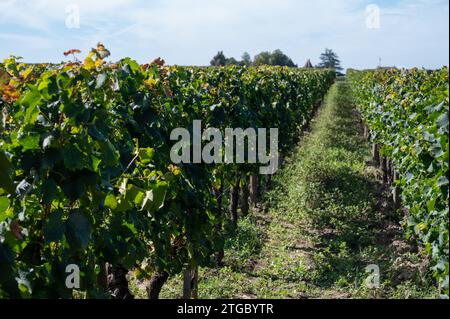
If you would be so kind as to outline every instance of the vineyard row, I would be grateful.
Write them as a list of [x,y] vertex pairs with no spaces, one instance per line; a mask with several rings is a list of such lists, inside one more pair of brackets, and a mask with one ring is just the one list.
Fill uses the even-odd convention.
[[173,164],[169,156],[174,142],[169,138],[173,129],[182,128],[192,131],[193,122],[200,119],[206,128],[279,128],[279,153],[286,154],[295,144],[298,134],[308,121],[334,80],[336,74],[330,70],[306,70],[277,67],[247,67],[202,68],[167,66],[159,58],[149,65],[141,65],[128,57],[114,64],[104,62],[109,53],[101,44],[82,61],[58,65],[25,65],[9,57],[0,68],[0,102],[3,109],[0,126],[0,297],[69,298],[74,294],[66,285],[66,265],[77,265],[81,271],[81,289],[88,298],[108,297],[107,290],[114,298],[130,298],[125,276],[132,269],[141,277],[150,277],[149,297],[155,298],[168,276],[201,266],[213,266],[221,261],[225,239],[237,224],[239,196],[241,215],[248,212],[249,200],[256,201],[259,169],[259,164]]

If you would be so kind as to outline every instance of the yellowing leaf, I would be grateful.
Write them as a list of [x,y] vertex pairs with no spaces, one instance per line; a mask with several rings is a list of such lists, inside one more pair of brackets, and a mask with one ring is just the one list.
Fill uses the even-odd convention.
[[170,165],[169,168],[168,168],[171,173],[175,176],[177,176],[181,174],[181,170],[178,166],[172,165]]
[[149,78],[149,79],[145,81],[145,85],[146,83],[150,88],[154,88],[156,85],[157,81],[153,78]]
[[99,66],[103,65],[104,61],[102,59],[97,59],[94,63],[96,68],[97,67],[101,67]]
[[31,66],[29,67],[22,72],[21,75],[22,79],[25,80],[27,79],[33,70],[33,67]]
[[84,63],[85,68],[89,70],[95,68],[95,63],[93,59],[93,57],[95,53],[91,51],[87,57],[85,58]]

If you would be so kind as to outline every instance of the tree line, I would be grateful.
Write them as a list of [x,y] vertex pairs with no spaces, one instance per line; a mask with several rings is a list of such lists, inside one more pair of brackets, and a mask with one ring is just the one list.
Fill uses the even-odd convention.
[[[212,66],[226,66],[230,65],[249,66],[253,66],[268,65],[277,66],[298,67],[298,65],[294,63],[292,59],[280,50],[278,49],[272,52],[265,51],[258,54],[252,59],[250,54],[248,52],[244,52],[240,61],[233,57],[227,58],[223,51],[219,51],[212,59],[209,64]],[[319,58],[320,61],[316,68],[329,68],[334,69],[339,72],[343,70],[341,66],[341,62],[337,54],[332,49],[326,49]]]

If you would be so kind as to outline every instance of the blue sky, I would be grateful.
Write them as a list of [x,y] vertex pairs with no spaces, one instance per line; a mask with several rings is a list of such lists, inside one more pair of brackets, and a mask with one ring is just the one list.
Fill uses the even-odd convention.
[[[280,49],[289,55],[297,64],[302,65],[309,57],[315,65],[320,54],[326,48],[331,48],[341,57],[344,67],[365,68],[377,67],[380,57],[384,66],[437,68],[449,64],[449,4],[447,0],[372,0],[140,0],[0,0],[0,60],[12,54],[24,57],[26,62],[58,62],[64,59],[63,52],[71,48],[81,49],[85,55],[100,40],[111,51],[113,60],[129,56],[143,63],[161,55],[169,64],[192,65],[207,65],[214,54],[221,49],[228,56],[240,57],[245,50],[253,56],[261,51]],[[367,22],[377,11],[366,10],[371,3],[379,8],[379,28],[368,27]],[[71,23],[79,10],[79,28],[70,28]]]

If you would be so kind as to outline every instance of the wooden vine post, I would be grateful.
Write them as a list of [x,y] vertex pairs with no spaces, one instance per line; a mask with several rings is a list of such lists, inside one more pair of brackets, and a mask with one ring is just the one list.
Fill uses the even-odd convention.
[[251,206],[255,208],[258,201],[258,175],[256,174],[254,174],[250,176],[250,184],[249,188],[250,194],[250,198]]
[[[397,186],[395,186],[393,190],[393,197],[394,209],[397,210],[401,208],[401,192],[399,187]],[[394,173],[394,184],[398,179],[399,181],[399,174],[396,170]]]
[[198,299],[198,268],[196,265],[196,267],[184,271],[183,290],[183,299]]
[[380,167],[382,171],[383,175],[383,183],[386,185],[388,182],[388,172],[387,163],[387,159],[386,157],[382,157],[381,160]]
[[238,220],[238,216],[237,211],[238,213],[239,195],[240,191],[239,182],[235,185],[237,186],[232,186],[230,192],[230,218],[232,223],[235,228],[237,227]]
[[249,185],[246,183],[241,189],[241,200],[240,204],[241,212],[242,216],[247,216],[249,212]]
[[374,143],[372,147],[372,152],[373,158],[375,163],[378,164],[380,161],[380,157],[379,148],[378,144]]
[[369,139],[369,131],[367,126],[365,124],[364,127],[364,137],[365,139]]

